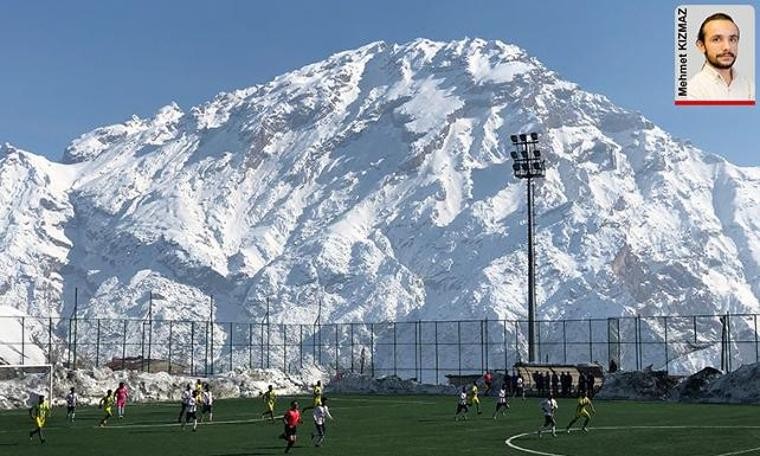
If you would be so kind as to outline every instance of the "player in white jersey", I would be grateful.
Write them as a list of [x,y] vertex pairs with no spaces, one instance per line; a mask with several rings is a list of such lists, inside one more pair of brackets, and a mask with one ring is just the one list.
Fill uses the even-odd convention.
[[462,389],[458,395],[457,409],[455,415],[455,421],[458,421],[461,415],[464,420],[467,420],[467,414],[469,409],[468,406],[468,401],[466,389],[466,386],[463,386]]
[[550,393],[547,398],[540,403],[541,408],[544,416],[544,425],[538,429],[538,437],[541,438],[543,430],[551,430],[553,437],[556,437],[556,426],[555,413],[558,408],[558,404]]
[[516,380],[515,396],[519,396],[518,395],[522,396],[522,399],[524,402],[525,398],[524,381],[522,377],[523,376],[518,376]]
[[326,428],[325,426],[327,417],[328,418],[333,421],[334,419],[331,415],[327,406],[327,397],[321,397],[321,404],[314,407],[313,416],[315,424],[316,432],[312,433],[312,440],[316,447],[320,447],[324,441],[325,437]]
[[67,420],[73,422],[75,418],[76,413],[76,409],[78,402],[78,396],[73,386],[68,393],[65,398],[67,405]]
[[181,392],[180,399],[181,409],[179,413],[177,423],[181,423],[185,415],[187,408],[188,399],[192,396],[192,389],[190,384],[187,384],[185,390]]
[[197,391],[193,391],[189,396],[186,401],[185,414],[185,418],[181,427],[184,431],[185,426],[191,421],[193,422],[193,431],[196,431],[197,425],[197,406],[200,396]]
[[213,395],[209,384],[205,382],[204,386],[204,390],[201,395],[202,407],[201,422],[206,416],[209,422],[213,421]]
[[492,418],[495,420],[497,416],[500,412],[502,416],[506,413],[506,410],[510,408],[507,397],[507,385],[503,383],[499,391],[497,400],[496,405],[496,409],[493,414]]

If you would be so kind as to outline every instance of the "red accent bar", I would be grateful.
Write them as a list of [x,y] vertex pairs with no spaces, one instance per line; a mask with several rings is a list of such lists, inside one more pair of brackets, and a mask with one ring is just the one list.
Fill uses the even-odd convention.
[[674,103],[678,106],[755,106],[756,102],[753,100],[675,100]]

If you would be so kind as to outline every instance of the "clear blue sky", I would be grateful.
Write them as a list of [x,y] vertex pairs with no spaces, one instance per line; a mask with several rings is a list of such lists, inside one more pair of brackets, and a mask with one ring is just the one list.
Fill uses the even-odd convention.
[[0,5],[0,139],[58,160],[69,141],[94,127],[123,121],[131,115],[149,116],[165,104],[175,100],[184,110],[211,98],[218,92],[251,86],[334,53],[374,41],[405,42],[418,37],[449,41],[467,36],[501,40],[521,46],[566,79],[578,83],[583,89],[604,94],[620,106],[640,112],[677,137],[690,139],[696,146],[725,156],[740,165],[760,166],[760,107],[674,107],[673,102],[673,9],[678,2],[665,0],[597,1],[455,1],[393,0],[371,1],[350,0],[266,1],[142,1],[63,1],[1,0]]

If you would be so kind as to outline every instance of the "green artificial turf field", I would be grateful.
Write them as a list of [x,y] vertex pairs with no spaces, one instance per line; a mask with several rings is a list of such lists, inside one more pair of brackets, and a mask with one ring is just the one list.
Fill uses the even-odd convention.
[[[490,418],[494,405],[494,398],[483,398],[483,415],[470,414],[468,421],[453,421],[456,398],[436,396],[332,396],[329,406],[336,421],[328,423],[328,436],[323,447],[314,449],[309,438],[313,428],[310,411],[299,429],[299,441],[290,454],[317,454],[370,456],[492,454],[521,455],[685,455],[724,456],[760,453],[760,409],[752,406],[704,405],[594,401],[598,412],[591,424],[591,432],[558,433],[557,439],[546,434],[540,441],[534,432],[543,421],[537,399],[513,400],[507,415],[496,420]],[[46,429],[47,441],[44,445],[28,439],[31,422],[25,411],[0,411],[0,455],[64,455],[68,456],[149,455],[199,455],[232,456],[282,454],[285,444],[276,438],[282,431],[281,423],[272,424],[260,420],[262,400],[216,400],[213,425],[199,425],[197,432],[183,431],[175,424],[179,407],[175,404],[128,404],[126,418],[120,421],[113,418],[105,429],[96,428],[102,411],[95,408],[81,408],[73,425],[65,422],[65,409],[57,407]],[[574,400],[559,399],[558,425],[563,428],[574,414]],[[284,409],[289,399],[281,397],[277,409]],[[510,443],[527,451],[506,446],[505,439],[515,436]],[[303,397],[302,404],[310,402]]]

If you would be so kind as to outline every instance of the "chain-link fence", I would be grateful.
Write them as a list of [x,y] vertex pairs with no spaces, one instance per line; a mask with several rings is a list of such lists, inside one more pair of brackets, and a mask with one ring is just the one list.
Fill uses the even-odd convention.
[[[509,370],[517,362],[527,360],[528,321],[516,320],[406,321],[400,322],[313,324],[279,324],[206,321],[101,319],[63,319],[0,316],[0,357],[7,363],[26,364],[62,362],[70,366],[123,368],[209,376],[238,368],[277,368],[292,374],[310,365],[319,365],[338,372],[358,372],[378,377],[392,374],[429,383],[445,382],[445,375],[479,374],[486,370]],[[570,364],[594,362],[606,365],[612,360],[623,370],[638,370],[648,366],[673,373],[689,374],[709,365],[729,370],[741,365],[760,361],[758,347],[757,314],[744,315],[718,315],[631,317],[599,319],[536,321],[539,362]]]

